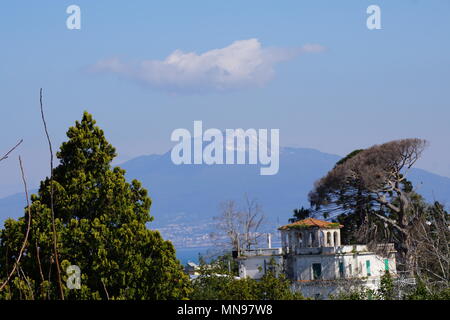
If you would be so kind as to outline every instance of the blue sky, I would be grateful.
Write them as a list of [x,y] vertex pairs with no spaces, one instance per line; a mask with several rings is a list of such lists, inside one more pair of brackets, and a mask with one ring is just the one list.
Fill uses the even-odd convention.
[[[157,1],[3,1],[0,5],[0,86],[2,116],[0,120],[0,149],[5,151],[22,137],[25,141],[16,154],[0,166],[0,197],[22,191],[17,155],[22,154],[30,184],[35,186],[48,173],[48,155],[39,115],[39,88],[43,86],[46,113],[55,149],[64,141],[67,128],[80,118],[84,109],[91,112],[119,153],[118,163],[140,155],[166,152],[171,148],[170,133],[177,128],[192,128],[193,120],[202,120],[205,128],[279,128],[282,146],[310,147],[342,156],[355,149],[400,138],[417,137],[428,139],[431,143],[417,167],[450,177],[450,36],[450,0],[344,1]],[[155,85],[155,81],[141,81],[138,65],[143,61],[162,62],[176,50],[199,55],[217,49],[227,48],[237,41],[256,39],[260,52],[266,53],[273,49],[283,52],[298,52],[281,61],[267,62],[261,72],[269,79],[253,85],[259,76],[220,91],[212,88],[215,83],[207,77],[188,90],[168,89],[173,78],[166,78],[163,85]],[[373,3],[381,7],[382,30],[368,30],[366,26],[366,8]],[[71,3],[81,7],[81,30],[67,30],[66,25],[66,9]],[[115,59],[134,72],[100,72],[95,68],[99,62]],[[300,50],[311,43],[325,49],[306,53]]]

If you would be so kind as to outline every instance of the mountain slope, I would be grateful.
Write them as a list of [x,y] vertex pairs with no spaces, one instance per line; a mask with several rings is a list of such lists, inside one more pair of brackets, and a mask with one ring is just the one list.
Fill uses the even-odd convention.
[[280,169],[277,175],[269,176],[260,176],[259,171],[259,165],[183,165],[177,166],[172,164],[169,153],[164,154],[158,159],[151,157],[142,157],[126,162],[122,166],[127,172],[127,177],[140,179],[149,190],[150,194],[154,200],[152,209],[159,222],[170,222],[174,216],[178,216],[183,213],[189,213],[189,217],[202,218],[210,218],[217,214],[220,202],[231,199],[241,200],[245,192],[252,198],[257,198],[262,205],[267,215],[274,219],[279,218],[282,223],[291,215],[291,211],[301,203],[306,205],[306,197],[308,192],[316,179],[325,174],[334,163],[339,160],[338,156],[327,154],[311,149],[301,149],[283,148],[280,154]]
[[[293,209],[302,205],[308,206],[307,195],[313,186],[314,182],[328,172],[341,157],[325,153],[313,149],[299,148],[281,148],[280,153],[280,168],[277,175],[269,176],[260,176],[260,165],[173,165],[169,152],[162,155],[141,156],[119,165],[125,169],[127,178],[140,180],[148,190],[153,202],[151,212],[155,219],[151,227],[160,229],[164,236],[172,240],[179,245],[199,245],[206,240],[206,236],[212,229],[213,219],[219,212],[219,204],[226,200],[241,200],[246,192],[250,198],[256,198],[262,206],[265,214],[270,222],[267,228],[273,231],[276,225],[284,224],[291,217]],[[408,176],[421,194],[429,201],[437,200],[446,203],[450,200],[450,178],[439,176],[420,169],[412,169]],[[18,194],[0,200],[0,224],[7,217],[17,217],[23,215],[24,195]]]

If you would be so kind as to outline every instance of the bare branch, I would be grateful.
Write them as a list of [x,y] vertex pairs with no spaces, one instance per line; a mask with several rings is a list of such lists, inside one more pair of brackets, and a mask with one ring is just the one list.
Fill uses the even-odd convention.
[[18,143],[3,156],[0,158],[0,162],[8,158],[8,157],[23,141],[23,139],[21,139]]
[[22,162],[20,156],[19,157],[19,161],[25,192],[27,205],[28,219],[28,223],[26,232],[25,237],[13,268],[11,272],[9,274],[7,278],[1,286],[0,284],[0,291],[2,291],[7,284],[18,267],[24,251],[27,245],[28,241],[29,233],[31,228],[31,224],[32,218],[30,206],[27,186],[24,172]]
[[103,286],[103,288],[105,292],[107,299],[108,300],[110,300],[110,298],[107,288],[103,279],[101,279],[101,282]]
[[59,257],[57,247],[57,235],[55,223],[54,205],[54,201],[53,196],[54,196],[53,173],[53,151],[50,137],[48,131],[46,122],[44,114],[42,99],[42,87],[40,90],[40,106],[41,116],[44,127],[45,132],[48,142],[50,154],[50,206],[52,218],[53,240],[53,248],[55,259],[58,285],[59,289],[60,299],[64,301],[64,294],[62,285],[60,265],[59,262]]

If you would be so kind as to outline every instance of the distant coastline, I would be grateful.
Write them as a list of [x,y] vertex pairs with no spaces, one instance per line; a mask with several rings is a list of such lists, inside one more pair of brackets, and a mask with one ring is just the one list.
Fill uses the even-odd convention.
[[200,247],[184,247],[176,248],[176,255],[177,257],[180,261],[183,266],[189,262],[193,262],[197,264],[199,263],[199,257],[200,253],[202,255],[206,254],[208,250],[212,249],[212,247],[204,246]]

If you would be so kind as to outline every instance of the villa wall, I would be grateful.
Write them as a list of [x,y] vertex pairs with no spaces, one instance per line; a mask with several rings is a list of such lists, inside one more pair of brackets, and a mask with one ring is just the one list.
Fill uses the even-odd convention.
[[277,253],[281,251],[275,250],[271,250],[272,254],[261,254],[257,255],[258,251],[256,249],[254,252],[246,251],[247,255],[239,257],[239,276],[242,278],[248,277],[252,279],[259,279],[263,277],[265,273],[270,267],[271,260],[273,259],[275,263],[276,267],[275,271],[278,275],[282,270],[283,264],[283,257]]
[[[340,226],[335,228],[332,223],[309,218],[299,222],[280,228],[282,244],[281,248],[258,249],[242,251],[238,259],[240,267],[240,278],[249,277],[253,279],[260,279],[268,268],[270,262],[273,258],[278,266],[276,272],[284,272],[288,279],[293,280],[293,290],[300,290],[305,297],[320,298],[326,298],[330,296],[339,294],[339,290],[350,290],[353,285],[361,285],[374,290],[378,289],[381,277],[387,270],[392,274],[396,273],[395,252],[393,244],[380,244],[378,249],[383,249],[383,255],[370,251],[366,245],[340,245]],[[305,227],[306,223],[315,225]]]

